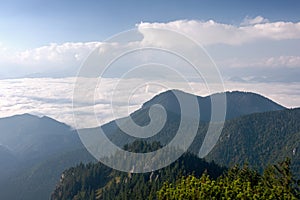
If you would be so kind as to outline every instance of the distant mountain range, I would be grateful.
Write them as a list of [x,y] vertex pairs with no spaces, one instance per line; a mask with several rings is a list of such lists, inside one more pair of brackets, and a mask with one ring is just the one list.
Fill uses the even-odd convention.
[[[75,130],[66,125],[48,117],[39,117],[27,114],[24,114],[0,119],[0,178],[0,199],[48,199],[51,192],[64,169],[73,166],[80,162],[91,162],[93,159],[83,146]],[[18,192],[15,191],[18,187]]]
[[[75,130],[64,124],[47,117],[40,118],[32,115],[25,114],[16,116],[0,119],[0,154],[1,158],[0,169],[4,173],[0,173],[0,199],[48,199],[63,170],[82,162],[94,162],[94,158],[85,150]],[[260,95],[248,92],[226,92],[227,104],[226,121],[224,130],[215,148],[206,158],[223,165],[228,165],[235,162],[240,163],[247,160],[251,163],[258,166],[273,162],[282,157],[289,156],[296,161],[299,157],[298,149],[299,123],[299,109],[290,110]],[[193,95],[176,90],[162,93],[143,104],[140,109],[130,115],[136,123],[142,126],[149,124],[149,117],[148,112],[151,105],[158,104],[163,105],[168,115],[167,121],[160,133],[146,140],[152,141],[159,140],[163,145],[168,143],[173,137],[176,132],[180,118],[180,109],[179,104],[174,93],[180,93],[183,97]],[[200,110],[200,119],[198,133],[191,147],[191,151],[197,153],[201,145],[211,117],[210,111],[211,107],[210,96],[206,97],[197,97]],[[115,120],[102,126],[106,134],[113,142],[121,147],[137,139],[124,133],[118,127]],[[121,118],[118,122],[125,123],[128,118]],[[14,188],[20,188],[20,192],[16,193]],[[95,128],[88,131],[97,131],[99,128]],[[280,139],[280,142],[274,142],[275,139]],[[298,166],[294,165],[294,169],[298,170]],[[269,148],[268,153],[262,154]],[[259,161],[254,160],[259,157]],[[221,156],[224,151],[224,157]]]
[[32,115],[26,114],[21,115],[17,115],[12,117],[4,118],[0,120],[0,139],[1,144],[5,146],[16,156],[20,159],[26,158],[27,159],[36,159],[55,154],[65,151],[72,150],[74,144],[79,145],[80,141],[77,135],[73,133],[70,127],[64,124],[52,119],[48,117],[42,117],[40,118]]

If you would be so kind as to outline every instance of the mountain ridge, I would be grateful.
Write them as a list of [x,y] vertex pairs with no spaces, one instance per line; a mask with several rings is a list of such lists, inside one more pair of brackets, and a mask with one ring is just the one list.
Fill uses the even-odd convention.
[[292,108],[294,109],[289,109],[277,111],[272,111],[261,113],[255,113],[248,115],[242,116],[239,118],[230,120],[226,122],[222,133],[216,145],[210,153],[205,158],[210,161],[214,160],[216,163],[228,166],[231,166],[235,164],[242,164],[247,160],[249,164],[261,170],[268,165],[273,164],[288,157],[292,159],[292,167],[296,177],[300,177],[300,154],[298,150],[300,150],[300,108]]
[[[219,98],[223,95],[227,96],[226,97],[226,104],[227,102],[226,108],[227,110],[226,119],[231,119],[242,115],[249,114],[257,112],[264,112],[273,110],[282,110],[287,108],[266,97],[262,95],[253,92],[237,91],[230,91],[215,93],[205,96],[199,96],[195,95],[179,90],[168,90],[157,95],[142,105],[141,109],[148,108],[154,104],[162,104],[165,108],[170,110],[176,113],[180,110],[175,99],[176,98],[175,93],[183,95],[196,97],[198,101],[200,112],[204,112],[205,116],[201,118],[204,121],[210,121],[210,115],[207,114],[211,108],[211,98]],[[229,115],[228,112],[232,112]],[[255,102],[255,105],[252,103]],[[252,109],[245,109],[250,108]]]
[[[211,119],[211,102],[210,96],[214,96],[224,95],[224,93],[218,93],[204,97],[198,96],[178,90],[169,90],[155,96],[151,99],[143,104],[140,109],[136,110],[127,117],[114,120],[101,126],[109,139],[115,144],[122,148],[125,144],[130,143],[137,139],[136,137],[130,136],[118,127],[118,123],[126,126],[130,124],[131,118],[138,126],[145,126],[150,123],[149,110],[152,105],[159,104],[163,106],[168,115],[165,126],[161,130],[161,131],[148,140],[154,141],[161,137],[160,133],[165,131],[164,128],[172,127],[175,132],[178,129],[180,120],[180,105],[175,95],[181,95],[181,98],[188,106],[190,102],[190,98],[197,98],[200,112],[200,122],[208,123]],[[227,100],[227,108],[225,120],[232,119],[244,115],[251,114],[257,112],[262,112],[287,109],[286,108],[265,97],[254,93],[246,92],[229,92],[225,93]],[[159,140],[163,145],[167,143],[175,136],[171,134],[165,141]],[[194,116],[186,116],[192,120],[193,120]],[[160,119],[162,116],[158,115],[154,117]],[[220,117],[222,122],[224,119],[223,115]],[[264,105],[262,107],[258,104]],[[187,130],[190,127],[186,127]]]
[[[48,199],[50,194],[53,189],[63,170],[81,162],[85,163],[94,161],[82,144],[77,132],[68,125],[46,116],[41,117],[29,114],[22,114],[8,117],[0,119],[0,142],[5,148],[9,149],[9,154],[4,154],[8,158],[0,161],[0,199],[22,199],[27,200],[36,199]],[[18,188],[18,193],[14,191]]]

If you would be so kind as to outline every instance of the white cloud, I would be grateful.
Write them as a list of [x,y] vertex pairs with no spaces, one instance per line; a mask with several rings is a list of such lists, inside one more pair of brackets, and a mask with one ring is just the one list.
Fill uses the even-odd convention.
[[36,48],[26,50],[22,51],[15,50],[4,46],[5,45],[0,46],[0,73],[5,74],[10,73],[9,76],[21,76],[34,73],[45,73],[68,70],[69,69],[73,69],[75,75],[77,70],[80,66],[83,61],[89,54],[92,50],[104,43],[96,42],[88,42],[84,43],[78,42],[79,43],[66,42],[68,43],[58,44],[54,43],[44,46]]
[[[98,86],[95,96],[95,100],[96,103],[91,106],[87,103],[83,102],[82,106],[73,109],[73,91],[76,78],[24,78],[22,79],[10,79],[0,80],[0,86],[1,90],[0,97],[0,117],[5,117],[25,113],[29,113],[37,115],[46,115],[55,119],[61,121],[75,127],[73,116],[73,111],[77,112],[80,119],[79,127],[94,127],[108,122],[116,118],[127,116],[130,113],[139,108],[142,104],[144,102],[163,90],[159,87],[152,87],[152,89],[145,90],[145,86],[138,88],[130,95],[130,99],[127,99],[125,94],[128,93],[126,85],[132,85],[132,82],[136,82],[136,79],[129,80],[121,83],[125,86],[114,90],[115,87],[119,79],[105,78],[101,79],[101,85]],[[119,112],[113,114],[111,107],[111,98],[112,92],[125,95],[119,96],[114,102],[114,106]],[[98,122],[95,122],[94,117],[96,113]],[[94,100],[92,96],[90,100]]]
[[[46,115],[70,125],[74,126],[72,102],[73,89],[75,78],[51,79],[53,78],[27,78],[25,79],[14,79],[0,80],[0,86],[1,90],[0,99],[0,117],[4,117],[24,113],[30,113],[38,115]],[[112,115],[110,100],[113,89],[118,79],[102,78],[101,87],[97,88],[96,104],[92,107],[84,106],[75,109],[81,121],[78,127],[93,127],[110,121],[116,118],[126,116],[133,111],[139,108],[143,103],[151,98],[155,95],[170,88],[164,87],[163,86],[171,85],[175,88],[180,89],[184,88],[185,83],[176,83],[160,82],[157,84],[142,84],[129,95],[130,99],[118,96],[117,103],[113,106],[120,111],[117,116]],[[224,86],[226,90],[239,90],[256,92],[266,96],[283,105],[289,107],[299,107],[300,97],[300,89],[298,83],[274,83],[270,84],[264,83],[239,83],[226,81]],[[195,89],[192,91],[186,90],[195,94],[204,96],[210,94],[203,83],[191,82],[190,85]],[[137,80],[133,79],[122,83],[124,87],[118,89],[116,94],[124,94],[128,93],[126,84],[130,85]],[[97,116],[98,123],[94,123],[94,109]]]
[[33,49],[28,50],[21,52],[19,52],[15,55],[17,59],[16,62],[20,64],[32,66],[38,65],[42,68],[41,63],[57,66],[58,65],[62,65],[66,62],[74,62],[81,61],[88,56],[91,51],[103,43],[98,42],[76,43],[72,43],[68,42],[68,43],[59,44],[53,43],[49,45]]
[[261,67],[272,68],[276,67],[289,68],[300,68],[300,56],[271,56],[273,57],[258,58],[254,58],[251,60],[242,60],[238,58],[233,58],[226,60],[221,61],[217,62],[221,65],[240,68],[247,67]]
[[279,67],[283,66],[292,67],[300,67],[300,56],[281,56],[277,57],[271,57],[264,60],[262,62],[257,64],[257,66],[264,66]]
[[147,31],[141,29],[146,28],[159,28],[172,30],[177,31],[186,35],[190,37],[204,45],[221,44],[235,45],[239,45],[260,39],[280,40],[291,39],[300,39],[300,22],[296,23],[290,22],[284,22],[280,21],[276,22],[270,22],[259,16],[253,19],[248,19],[248,24],[243,26],[237,26],[229,24],[224,24],[216,22],[212,20],[207,21],[187,20],[179,20],[166,23],[141,23],[137,25],[137,26],[145,36],[145,40],[150,41],[154,43],[158,41],[161,42],[159,36],[155,36],[151,35],[151,32],[147,33]]
[[245,18],[241,24],[242,25],[251,25],[264,23],[268,23],[269,21],[268,19],[261,17],[263,16],[258,16],[254,18],[248,17],[249,16],[245,17]]

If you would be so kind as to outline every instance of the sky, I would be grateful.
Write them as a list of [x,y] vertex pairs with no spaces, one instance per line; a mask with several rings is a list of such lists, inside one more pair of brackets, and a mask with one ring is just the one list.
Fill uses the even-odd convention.
[[213,0],[193,0],[181,1],[177,0],[169,1],[165,0],[139,1],[135,0],[119,1],[114,0],[110,1],[99,0],[79,1],[74,1],[44,0],[46,1],[32,0],[25,1],[19,0],[11,0],[9,1],[1,1],[0,14],[1,33],[0,38],[3,44],[20,49],[34,48],[52,43],[101,41],[119,32],[133,28],[140,22],[167,22],[186,19],[187,20],[197,20],[206,21],[211,19],[220,23],[239,25],[247,16],[251,18],[258,16],[262,16],[272,21],[282,21],[299,22],[300,2],[296,0],[268,1],[242,1],[232,0],[224,2]]
[[[74,78],[91,52],[95,49],[115,51],[123,47],[114,44],[108,39],[127,30],[136,29],[142,37],[135,39],[134,48],[144,47],[145,44],[158,45],[164,44],[164,38],[145,30],[150,27],[175,31],[188,37],[201,44],[216,65],[224,82],[224,90],[245,90],[259,93],[289,108],[300,107],[300,1],[295,0],[269,1],[237,1],[233,0],[225,1],[205,0],[169,1],[163,0],[141,1],[134,0],[122,1],[65,1],[51,0],[41,1],[33,0],[23,1],[13,0],[9,1],[1,1],[0,12],[0,80],[1,117],[27,112],[49,116],[72,125],[72,93],[74,85]],[[115,118],[110,115],[106,93],[111,90],[107,87],[119,77],[115,75],[104,80],[106,90],[101,90],[102,95],[97,105],[100,125]],[[137,109],[142,103],[165,88],[159,88],[147,93],[142,90],[134,95],[136,100],[130,107],[130,111]],[[199,89],[193,92],[198,95],[209,95],[208,91]],[[178,50],[181,45],[179,41],[174,41],[174,48]],[[132,58],[123,65],[132,65],[136,58]],[[182,70],[182,66],[174,64],[175,70]],[[117,65],[113,74],[117,74],[120,70]],[[81,127],[95,126],[93,124],[86,124]],[[86,113],[82,116],[88,117],[92,113]],[[191,55],[196,49],[189,49]],[[129,101],[124,100],[125,107]],[[127,44],[126,48],[133,44]],[[129,114],[125,111],[123,115]]]

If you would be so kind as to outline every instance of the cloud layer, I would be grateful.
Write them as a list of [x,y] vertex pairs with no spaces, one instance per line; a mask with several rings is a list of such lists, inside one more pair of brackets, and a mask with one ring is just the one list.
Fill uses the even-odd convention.
[[[118,91],[113,90],[118,80],[109,78],[103,79],[97,89],[95,104],[92,108],[84,105],[79,109],[73,110],[72,101],[73,90],[75,78],[65,78],[61,79],[45,78],[27,78],[21,79],[0,80],[0,86],[1,90],[0,99],[0,117],[4,117],[24,113],[31,113],[37,115],[46,115],[75,127],[73,116],[73,111],[75,111],[81,119],[81,123],[76,125],[82,128],[87,127],[93,127],[110,121],[116,118],[125,116],[137,109],[146,101],[150,99],[155,95],[170,88],[163,87],[171,84],[166,82],[161,82],[157,84],[150,83],[140,84],[141,86],[132,92],[129,99],[121,96],[114,100],[114,106],[119,112],[114,115],[111,108],[111,97],[113,91],[118,94],[127,94],[126,85],[138,81],[134,79],[122,83],[124,87],[120,87]],[[262,94],[283,105],[289,107],[300,107],[300,89],[297,83],[292,84],[278,83],[271,84],[263,83],[241,83],[227,81],[224,86],[226,90],[233,90],[250,91]],[[192,87],[198,89],[194,91],[195,94],[204,96],[210,94],[203,83],[191,82]],[[181,83],[172,83],[174,88],[182,88]],[[95,114],[96,114],[98,122],[92,124]]]

